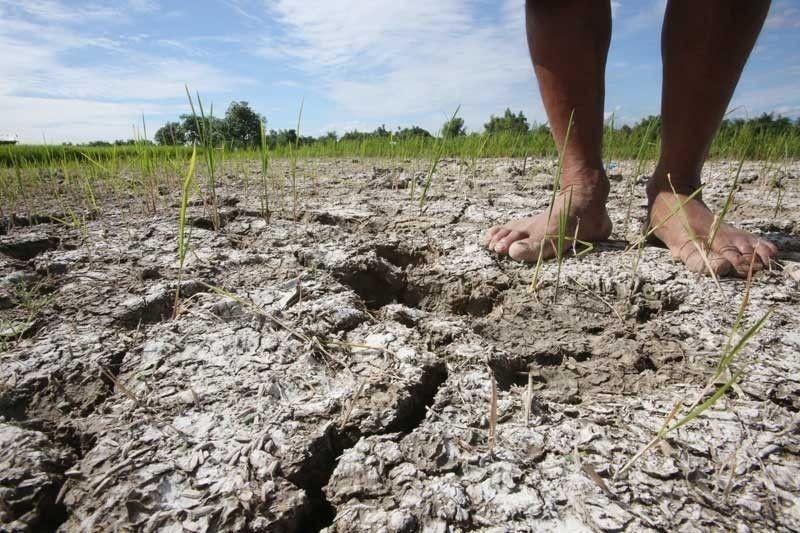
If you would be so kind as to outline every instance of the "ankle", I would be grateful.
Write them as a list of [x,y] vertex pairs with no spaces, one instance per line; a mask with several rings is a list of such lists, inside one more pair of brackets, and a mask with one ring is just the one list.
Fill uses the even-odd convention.
[[[663,170],[662,166],[658,165],[653,174],[646,184],[646,192],[650,205],[658,195],[662,193],[675,193],[683,195],[692,195],[701,185],[699,177],[700,172],[682,174],[678,173],[674,173]],[[701,199],[701,193],[698,193],[695,198]]]
[[600,169],[588,169],[584,168],[576,169],[564,168],[560,184],[560,191],[563,193],[570,193],[592,203],[600,203],[605,204],[608,198],[610,191],[610,183],[604,170]]

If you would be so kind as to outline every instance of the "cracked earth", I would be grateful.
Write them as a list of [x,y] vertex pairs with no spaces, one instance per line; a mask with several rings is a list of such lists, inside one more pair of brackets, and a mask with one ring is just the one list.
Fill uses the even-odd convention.
[[[3,219],[0,241],[0,531],[433,531],[797,531],[800,527],[800,280],[800,166],[786,168],[780,206],[759,162],[746,163],[730,220],[780,246],[780,266],[754,277],[744,327],[773,310],[767,324],[744,348],[734,366],[745,371],[740,382],[700,418],[676,431],[623,474],[613,476],[656,433],[677,400],[689,405],[711,376],[734,323],[745,288],[744,280],[698,277],[671,260],[667,249],[646,245],[635,273],[631,250],[645,205],[644,190],[631,162],[616,163],[610,202],[615,234],[588,255],[544,265],[536,293],[528,292],[534,269],[487,252],[478,245],[485,227],[545,208],[555,161],[480,160],[475,167],[442,161],[424,209],[407,197],[424,175],[425,161],[302,161],[298,210],[293,216],[291,192],[276,200],[272,217],[263,217],[254,179],[258,164],[238,164],[220,183],[222,228],[215,231],[201,201],[190,206],[191,239],[183,273],[176,255],[176,194],[163,190],[157,214],[143,212],[140,199],[115,196],[79,230],[58,223],[65,218],[49,207]],[[712,162],[704,174],[706,200],[718,211],[734,178],[736,162]],[[490,439],[492,379],[497,391],[496,429]],[[627,225],[628,184],[632,184],[631,219]]]

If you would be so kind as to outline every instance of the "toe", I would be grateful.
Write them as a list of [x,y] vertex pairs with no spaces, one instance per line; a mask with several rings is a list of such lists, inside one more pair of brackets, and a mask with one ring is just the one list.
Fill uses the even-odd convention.
[[[744,252],[742,246],[738,246],[731,243],[726,244],[722,246],[713,245],[713,252],[723,257],[735,267],[743,261],[742,255]],[[749,251],[752,252],[752,247]]]
[[481,241],[482,245],[488,247],[490,243],[494,237],[503,227],[498,225],[499,226],[494,226],[488,229],[484,235]]
[[519,240],[511,244],[508,249],[508,255],[514,260],[526,262],[535,262],[538,260],[539,250],[539,243],[533,244],[531,239],[525,239],[523,240]]
[[[714,274],[717,276],[725,276],[731,273],[734,269],[734,265],[725,257],[715,252],[712,251],[708,253],[708,261]],[[708,272],[707,267],[703,261],[703,272]]]
[[762,264],[766,267],[770,267],[778,253],[778,248],[772,242],[760,239],[758,239],[755,245],[755,252],[759,257]]
[[495,245],[508,234],[512,230],[502,227],[500,227],[497,231],[493,233],[486,246],[488,249],[493,250]]
[[762,270],[764,267],[764,263],[759,255],[749,241],[738,243],[739,260],[732,263],[737,274],[742,277],[747,277],[752,272],[756,272]]
[[709,265],[715,276],[724,276],[730,273],[733,269],[733,265],[730,260],[720,253],[713,251],[706,252],[708,265],[703,257],[703,252],[696,246],[690,243],[684,250],[681,255],[681,259],[688,269],[693,272],[709,274]]
[[539,260],[540,252],[542,259],[549,259],[555,257],[555,251],[552,240],[548,240],[542,241],[530,237],[518,240],[510,245],[508,251],[508,255],[513,259],[519,261],[534,263]]
[[501,239],[495,241],[494,246],[494,251],[498,253],[507,253],[511,245],[515,242],[523,239],[529,236],[526,232],[515,231],[511,230],[506,236]]
[[736,274],[741,277],[746,277],[751,269],[754,272],[760,270],[762,266],[758,256],[754,254],[754,250],[747,240],[733,244],[729,244],[715,249],[715,253],[725,258],[731,265]]

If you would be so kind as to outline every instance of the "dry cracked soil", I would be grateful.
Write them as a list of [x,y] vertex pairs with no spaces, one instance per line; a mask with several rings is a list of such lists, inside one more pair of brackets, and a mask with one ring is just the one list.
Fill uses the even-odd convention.
[[[222,227],[214,231],[202,201],[192,203],[190,249],[182,275],[176,253],[176,194],[163,190],[159,214],[144,214],[140,199],[115,196],[82,228],[64,227],[55,208],[4,219],[0,239],[0,531],[387,531],[800,531],[800,313],[798,289],[800,250],[800,165],[783,169],[781,205],[761,163],[746,163],[730,219],[781,246],[780,266],[755,276],[742,330],[772,309],[767,325],[744,347],[733,367],[745,371],[741,380],[701,417],[674,432],[620,476],[619,468],[653,437],[677,401],[687,407],[713,374],[746,289],[742,279],[713,280],[686,272],[663,247],[645,246],[634,275],[635,252],[625,250],[638,230],[645,203],[642,182],[632,162],[615,163],[610,204],[616,231],[590,254],[543,266],[538,291],[529,293],[533,269],[482,250],[478,241],[487,226],[546,207],[553,160],[482,160],[471,166],[447,159],[439,166],[425,207],[408,199],[411,187],[420,190],[425,161],[302,160],[296,214],[290,191],[269,219],[262,216],[254,162],[233,168],[219,186]],[[733,181],[737,163],[717,161],[705,170],[706,199],[719,210]],[[496,382],[496,418],[489,412]]]

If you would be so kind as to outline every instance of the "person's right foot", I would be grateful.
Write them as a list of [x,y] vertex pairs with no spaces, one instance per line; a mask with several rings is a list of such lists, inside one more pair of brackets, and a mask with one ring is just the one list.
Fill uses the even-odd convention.
[[[667,189],[666,180],[657,175],[648,183],[647,192],[648,198],[650,226],[658,228],[652,234],[670,249],[674,258],[683,262],[690,271],[708,273],[709,265],[715,275],[731,275],[746,276],[751,268],[754,272],[769,267],[779,251],[774,244],[748,232],[736,228],[726,223],[721,223],[713,236],[713,242],[708,242],[714,232],[715,216],[699,197],[689,199],[687,194],[676,194]],[[672,213],[683,204],[680,212]]]
[[[542,258],[553,258],[556,254],[560,215],[569,207],[565,234],[567,238],[564,245],[564,249],[572,248],[577,227],[577,239],[588,242],[603,241],[611,235],[612,224],[605,206],[609,187],[607,179],[602,175],[599,179],[588,179],[563,190],[557,197],[549,217],[547,211],[536,215],[515,220],[503,225],[494,226],[488,230],[483,240],[483,244],[487,249],[502,254],[506,254],[514,260],[529,262],[537,262],[541,251]],[[577,248],[583,248],[578,243]]]

